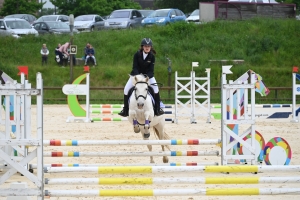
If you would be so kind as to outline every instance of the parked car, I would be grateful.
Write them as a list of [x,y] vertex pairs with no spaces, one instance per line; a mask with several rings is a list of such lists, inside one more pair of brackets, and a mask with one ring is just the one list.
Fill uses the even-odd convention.
[[121,10],[117,10],[113,11],[105,22],[104,28],[109,29],[125,29],[137,27],[141,26],[141,22],[144,17],[143,16],[138,10],[132,9],[119,9]]
[[37,36],[38,34],[38,32],[33,28],[29,22],[23,19],[15,18],[8,18],[4,19],[0,19],[0,29],[4,30],[13,34],[14,35],[22,36],[24,35],[33,34]]
[[199,18],[200,20],[200,14],[199,9],[197,9],[193,11],[188,18],[187,17],[185,21],[189,23],[190,22],[196,23],[199,24],[200,22]]
[[185,21],[186,17],[184,13],[181,10],[177,9],[158,9],[153,12],[147,17],[142,20],[142,24],[143,26],[160,25],[168,25],[168,24],[180,21]]
[[19,36],[17,35],[2,29],[0,29],[0,37],[7,37],[11,36],[12,37],[19,38]]
[[146,17],[154,11],[155,10],[137,10],[145,17]]
[[[46,21],[44,22],[38,22],[33,24],[34,29],[38,31],[39,34],[64,34],[72,32],[70,30],[70,29],[69,25],[63,22],[55,21]],[[78,30],[74,28],[73,31],[73,33],[79,33],[79,31]]]
[[68,24],[69,24],[69,16],[65,15],[45,15],[43,16],[42,16],[35,21],[35,22],[50,21],[59,21],[64,22]]
[[77,16],[74,20],[74,27],[80,31],[89,31],[100,30],[104,28],[104,23],[105,21],[101,16],[93,14],[91,15],[85,15]]
[[30,23],[30,24],[34,24],[33,23],[36,19],[36,17],[30,14],[14,14],[6,16],[3,18],[17,18],[24,19]]

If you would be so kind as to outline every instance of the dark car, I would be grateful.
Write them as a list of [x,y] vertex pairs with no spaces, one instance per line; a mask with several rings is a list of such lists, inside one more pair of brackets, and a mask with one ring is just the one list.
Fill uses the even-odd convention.
[[141,22],[144,17],[143,16],[138,10],[132,9],[119,9],[121,10],[116,10],[112,12],[106,21],[105,20],[104,28],[109,29],[128,29],[141,26]]
[[[66,23],[57,21],[50,21],[46,22],[37,22],[32,25],[34,29],[36,29],[39,33],[40,34],[66,34],[70,33],[70,27]],[[78,30],[74,28],[73,31],[75,33],[79,33],[79,31]]]
[[17,18],[24,19],[30,23],[31,24],[33,24],[36,19],[36,17],[30,14],[13,14],[11,15],[6,16],[3,18]]

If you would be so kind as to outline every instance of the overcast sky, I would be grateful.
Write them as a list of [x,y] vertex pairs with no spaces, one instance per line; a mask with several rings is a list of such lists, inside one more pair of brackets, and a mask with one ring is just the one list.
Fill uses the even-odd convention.
[[47,1],[48,0],[42,0],[42,2],[45,2],[46,1],[46,4],[42,7],[45,8],[54,8],[54,6],[49,0]]

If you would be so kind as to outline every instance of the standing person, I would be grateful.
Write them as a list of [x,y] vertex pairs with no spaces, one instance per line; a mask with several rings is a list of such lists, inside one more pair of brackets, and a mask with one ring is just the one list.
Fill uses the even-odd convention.
[[[150,85],[153,89],[155,94],[153,98],[154,98],[155,102],[154,114],[157,116],[164,114],[164,112],[160,107],[160,100],[159,89],[156,83],[155,77],[154,76],[154,72],[155,56],[156,52],[153,48],[153,44],[151,39],[149,38],[145,38],[141,40],[140,49],[134,54],[133,61],[133,66],[130,75],[133,76],[140,74],[146,74],[149,78]],[[130,89],[134,86],[131,80],[131,78],[130,77],[125,86],[124,91],[124,105],[123,110],[119,113],[118,114],[124,117],[128,116],[129,109],[128,100],[128,93]],[[154,84],[156,85],[151,85]]]
[[95,53],[94,49],[91,44],[90,46],[89,44],[89,47],[87,51],[87,55],[85,61],[85,65],[87,65],[88,59],[91,57],[93,59],[94,63],[94,65],[98,65],[96,63],[96,59],[94,55]]
[[42,67],[44,64],[47,65],[48,56],[49,54],[49,50],[47,48],[46,44],[44,44],[43,43],[42,48],[40,52],[42,56]]
[[58,49],[58,53],[60,60],[60,64],[63,68],[64,67],[63,64],[63,59],[67,59],[69,55],[68,50],[68,49],[70,45],[69,41],[68,43],[67,41],[65,44],[61,45],[62,46]]

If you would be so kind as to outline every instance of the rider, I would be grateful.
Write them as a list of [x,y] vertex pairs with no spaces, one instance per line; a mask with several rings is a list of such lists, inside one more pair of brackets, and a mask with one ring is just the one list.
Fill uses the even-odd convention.
[[[141,74],[144,74],[148,76],[150,84],[154,91],[154,96],[155,104],[154,113],[157,117],[165,113],[164,112],[160,107],[160,100],[159,89],[156,83],[155,77],[154,76],[154,72],[155,56],[156,52],[153,48],[153,44],[151,39],[149,38],[143,38],[141,42],[141,46],[139,50],[134,54],[133,61],[133,66],[130,75],[133,76]],[[130,77],[125,86],[124,91],[124,105],[123,110],[119,113],[118,114],[124,117],[128,116],[129,109],[128,100],[128,93],[130,89],[134,86],[131,80],[131,78]],[[156,85],[151,85],[154,84]]]

